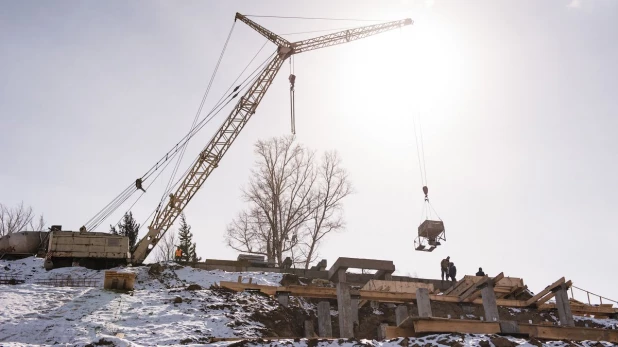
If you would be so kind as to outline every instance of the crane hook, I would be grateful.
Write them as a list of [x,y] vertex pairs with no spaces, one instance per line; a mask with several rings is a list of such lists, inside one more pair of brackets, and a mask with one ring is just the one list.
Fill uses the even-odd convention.
[[428,188],[427,186],[423,186],[423,192],[425,196],[425,201],[428,201]]

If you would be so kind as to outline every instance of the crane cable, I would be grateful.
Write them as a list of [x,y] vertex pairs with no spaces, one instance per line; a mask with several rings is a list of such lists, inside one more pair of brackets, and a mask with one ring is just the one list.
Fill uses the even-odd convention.
[[[179,153],[178,149],[182,142],[186,143],[217,115],[221,111],[243,90],[255,80],[257,76],[253,76],[257,72],[273,57],[275,53],[273,53],[263,62],[246,78],[238,85],[234,89],[227,97],[223,96],[218,104],[198,123],[196,127],[179,142],[164,157],[165,164],[155,177],[146,188],[147,189],[151,186],[171,162],[171,160]],[[123,203],[137,190],[133,184],[129,188],[134,187],[125,197],[113,205],[110,202],[111,207],[104,210],[107,211],[86,229],[88,230],[94,230],[113,212]],[[259,53],[265,46],[264,44],[249,63],[242,73],[236,79],[226,92],[227,93],[247,69],[249,65],[253,62]],[[149,177],[160,168],[161,159],[156,165],[156,169],[143,177]],[[174,185],[170,186],[163,196],[170,192],[180,181],[179,179]],[[129,210],[140,200],[144,193],[142,193],[130,207]],[[163,199],[162,199],[157,208],[151,215],[160,209]],[[184,177],[191,168],[191,165],[181,177]],[[122,215],[121,217],[117,224],[122,220]],[[169,156],[170,152],[173,155]],[[226,99],[227,101],[223,103]]]
[[[233,97],[226,102],[221,109],[219,109],[215,115],[223,109],[232,100],[242,91],[254,83],[254,81],[260,76],[258,75],[252,76],[257,72],[262,70],[259,69],[266,65],[266,63],[277,53],[273,53],[252,72],[239,86],[244,85],[238,90],[238,85],[233,91],[238,91]],[[173,186],[171,186],[168,192],[175,188],[188,173],[195,164],[199,158],[195,158],[193,162],[180,177]],[[147,217],[142,225],[145,225],[152,216],[156,214],[157,217],[160,210],[161,202],[154,211]],[[208,123],[212,118],[211,116],[205,123],[204,125]],[[251,78],[250,83],[244,83]],[[253,61],[257,55],[257,53],[252,60]],[[247,69],[245,68],[243,72]],[[199,128],[203,127],[203,125]]]
[[[238,85],[234,89],[230,94],[227,94],[248,68],[269,41],[267,39],[262,46],[224,94],[220,98],[218,103],[201,122],[196,125],[175,145],[154,165],[139,179],[144,181],[150,177],[163,166],[163,168],[157,175],[153,181],[148,185],[147,190],[171,162],[171,161],[196,133],[216,115],[221,110],[221,106],[226,99],[230,99],[222,106],[224,107],[240,93],[236,92],[242,87],[244,89],[247,85],[243,86],[247,81],[265,62],[260,65],[251,75]],[[94,230],[112,213],[124,203],[137,189],[135,184],[131,184],[84,225],[87,230]],[[138,198],[131,206],[132,208],[141,197],[143,193]],[[226,42],[226,47],[231,33],[231,29]],[[270,59],[274,53],[267,58]]]
[[388,20],[367,19],[345,18],[338,18],[316,17],[312,17],[290,16],[279,16],[259,15],[243,15],[246,17],[256,17],[267,18],[288,19],[292,19],[315,20],[320,20],[343,21],[347,21],[368,22],[387,22]]
[[[420,177],[424,195],[425,195],[423,209],[421,218],[421,222],[424,220],[430,219],[432,210],[436,217],[441,220],[439,216],[431,204],[428,197],[428,188],[426,166],[422,128],[420,120],[420,116],[418,116],[418,121],[413,115],[412,119],[413,123],[413,129],[415,137],[416,146]],[[417,130],[417,122],[418,124],[418,133]]]
[[[195,127],[198,120],[215,78],[219,68],[221,62],[227,47],[233,32],[236,22],[234,21],[221,52],[218,60],[207,87],[200,104],[196,113],[192,124],[189,132],[191,132]],[[168,182],[166,189],[167,190],[174,179],[187,147],[188,141],[182,147],[180,154],[177,159],[176,164]],[[164,199],[166,195],[162,195],[162,199]]]

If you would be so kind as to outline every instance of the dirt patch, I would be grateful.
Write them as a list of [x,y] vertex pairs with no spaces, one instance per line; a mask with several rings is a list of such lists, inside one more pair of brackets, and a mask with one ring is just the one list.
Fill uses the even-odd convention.
[[183,301],[181,297],[175,297],[174,301],[172,301],[176,304],[177,303],[182,303]]
[[85,347],[104,346],[115,346],[115,344],[113,342],[102,338],[98,342],[94,342],[90,344],[85,345]]
[[188,291],[202,290],[203,289],[200,285],[196,284],[192,284],[190,285],[185,289]]
[[[304,336],[304,321],[312,318],[301,308],[289,305],[289,307],[277,306],[274,310],[267,312],[254,312],[250,317],[251,320],[264,324],[263,336],[272,337],[289,337]],[[314,326],[317,326],[317,317],[313,317],[315,318]],[[278,304],[274,299],[273,304]]]
[[156,263],[149,266],[149,270],[148,271],[149,275],[154,276],[158,276],[162,273],[164,269],[163,266],[157,263]]
[[289,274],[285,274],[284,273],[280,282],[282,286],[295,285],[310,285],[312,284],[312,280],[307,278],[301,277],[297,275],[293,274]]
[[490,340],[495,347],[513,347],[518,345],[518,344],[500,336],[495,336],[490,338]]

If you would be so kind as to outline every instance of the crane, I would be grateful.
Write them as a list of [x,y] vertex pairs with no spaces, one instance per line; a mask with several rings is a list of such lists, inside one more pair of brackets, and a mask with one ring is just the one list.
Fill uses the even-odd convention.
[[147,234],[138,242],[132,254],[132,264],[141,264],[172,225],[212,172],[218,166],[220,161],[256,110],[283,64],[285,60],[296,54],[337,45],[356,40],[413,24],[410,18],[355,28],[295,42],[291,42],[285,39],[260,25],[240,13],[236,13],[235,21],[240,20],[272,42],[277,46],[276,53],[260,73],[253,83],[239,100],[229,115],[208,143],[200,153],[198,157],[181,181],[174,193],[169,196],[162,208],[157,210],[148,228]]

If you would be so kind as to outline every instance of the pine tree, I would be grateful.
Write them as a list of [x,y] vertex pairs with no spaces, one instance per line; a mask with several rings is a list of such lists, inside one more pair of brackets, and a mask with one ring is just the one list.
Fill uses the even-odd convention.
[[178,231],[179,244],[178,248],[183,252],[181,256],[180,261],[187,262],[191,261],[192,255],[192,247],[194,252],[195,245],[192,243],[192,239],[191,226],[187,222],[183,212],[180,217],[181,218],[179,232]]
[[116,226],[110,225],[110,233],[116,235],[120,235],[125,236],[129,238],[129,246],[131,251],[134,250],[138,235],[140,225],[136,221],[132,216],[132,212],[127,212],[123,217],[122,221]]
[[196,250],[196,243],[193,243],[190,248],[190,259],[191,263],[196,263],[200,261],[201,259],[201,257],[197,257]]

